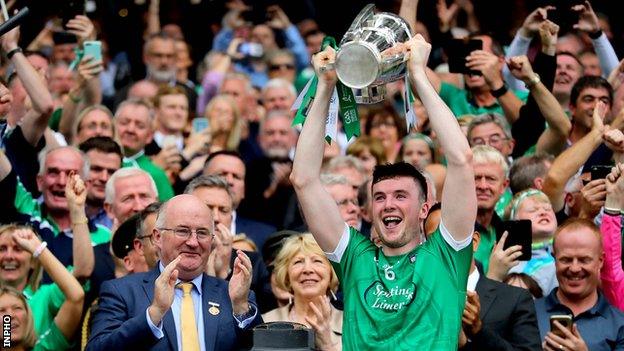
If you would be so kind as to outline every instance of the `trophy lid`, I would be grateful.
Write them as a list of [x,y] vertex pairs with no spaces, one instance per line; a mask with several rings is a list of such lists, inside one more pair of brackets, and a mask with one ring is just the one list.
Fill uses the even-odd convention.
[[381,57],[375,48],[373,48],[368,42],[358,40],[348,43],[341,47],[337,55],[335,65],[338,78],[342,83],[352,88],[360,89],[369,85],[375,81],[378,75],[380,68]]

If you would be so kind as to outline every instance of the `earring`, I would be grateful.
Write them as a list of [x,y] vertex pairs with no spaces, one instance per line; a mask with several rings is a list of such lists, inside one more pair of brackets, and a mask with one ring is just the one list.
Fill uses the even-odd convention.
[[292,300],[292,296],[289,296],[288,301],[288,305],[291,305],[293,303]]
[[337,301],[337,297],[333,291],[331,289],[330,292],[331,296],[334,301]]

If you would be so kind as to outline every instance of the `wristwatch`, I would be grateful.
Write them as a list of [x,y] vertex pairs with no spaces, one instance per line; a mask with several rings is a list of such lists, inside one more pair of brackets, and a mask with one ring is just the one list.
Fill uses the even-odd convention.
[[526,88],[530,90],[533,87],[537,84],[541,82],[541,80],[540,76],[536,73],[534,73],[533,77],[530,78],[525,84]]
[[507,93],[508,89],[506,83],[502,83],[504,84],[499,88],[495,90],[492,90],[491,93],[495,98],[498,98]]

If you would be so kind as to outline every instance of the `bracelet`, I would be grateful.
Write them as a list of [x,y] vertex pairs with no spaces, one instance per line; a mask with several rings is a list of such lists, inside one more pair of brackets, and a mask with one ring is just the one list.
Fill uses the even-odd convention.
[[85,216],[82,220],[74,221],[72,221],[71,225],[73,226],[83,224],[88,224],[88,220]]
[[588,36],[592,39],[598,39],[603,33],[604,32],[600,29],[597,31],[592,33],[588,33]]
[[37,248],[33,253],[33,257],[36,258],[38,258],[45,249],[47,246],[47,242],[43,241]]
[[495,90],[492,90],[491,93],[495,98],[499,98],[500,97],[508,92],[508,88],[506,84],[504,82],[503,85],[499,88]]
[[610,208],[604,207],[604,213],[608,215],[615,216],[620,216],[621,214],[621,210],[619,209]]
[[533,74],[535,75],[531,78],[529,80],[526,84],[525,82],[525,87],[530,90],[532,88],[536,85],[541,82],[541,80],[540,76],[536,73]]
[[21,48],[19,47],[17,47],[11,50],[6,53],[6,56],[8,60],[11,60],[13,56],[19,52],[23,52]]

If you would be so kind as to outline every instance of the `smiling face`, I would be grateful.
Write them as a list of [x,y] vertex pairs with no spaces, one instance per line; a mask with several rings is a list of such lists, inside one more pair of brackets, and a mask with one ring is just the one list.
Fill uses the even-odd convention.
[[18,288],[23,289],[27,281],[29,272],[32,267],[32,255],[27,251],[17,244],[11,235],[12,231],[8,230],[0,234],[0,281],[8,285]]
[[557,279],[559,283],[559,292],[563,294],[570,300],[581,300],[588,297],[596,293],[600,280],[600,272],[603,262],[603,252],[601,248],[599,234],[584,226],[571,226],[561,230],[556,236],[554,244],[554,251]]
[[42,192],[45,205],[49,210],[56,211],[67,211],[68,207],[65,195],[65,187],[70,173],[72,172],[80,174],[83,166],[83,161],[79,151],[69,147],[64,147],[48,153],[45,159],[44,170],[43,174],[37,175],[37,184],[40,191]]
[[316,297],[321,295],[325,295],[328,290],[331,278],[331,267],[327,259],[323,256],[313,253],[306,253],[299,251],[290,261],[288,267],[288,277],[290,281],[290,285],[296,298],[301,297],[308,299]]
[[569,95],[572,88],[576,82],[583,74],[581,65],[574,58],[569,55],[557,55],[557,66],[555,76],[555,81],[553,87],[553,92],[555,96],[562,95]]
[[211,109],[206,113],[208,118],[210,121],[210,127],[212,131],[229,132],[233,129],[235,117],[234,112],[233,105],[227,102],[231,100],[222,99],[218,99],[211,107]]
[[154,243],[159,250],[163,265],[167,265],[179,256],[182,256],[177,266],[179,273],[179,279],[185,281],[192,280],[204,271],[209,254],[212,241],[211,235],[200,241],[194,232],[187,238],[181,238],[172,231],[162,229],[187,228],[193,230],[211,231],[212,219],[211,214],[207,206],[199,199],[191,195],[180,195],[173,198],[166,203],[166,212],[159,215],[165,215],[163,225],[158,228],[158,219],[154,231]]
[[152,187],[148,174],[138,174],[116,179],[114,185],[114,198],[112,204],[105,204],[105,208],[111,217],[116,219],[121,223],[133,215],[139,212],[149,205],[157,200],[157,195]]
[[532,221],[532,234],[534,239],[549,239],[557,228],[557,221],[552,206],[548,200],[537,196],[529,196],[518,205],[516,219],[527,219]]
[[92,137],[99,136],[113,137],[113,129],[112,118],[105,112],[99,109],[95,109],[86,114],[80,122],[78,128],[76,138],[77,145]]
[[4,316],[8,314],[11,318],[10,331],[10,336],[13,346],[19,345],[23,342],[26,335],[29,324],[31,325],[28,320],[29,318],[26,306],[20,298],[9,293],[0,294],[0,315]]
[[426,216],[427,212],[427,207],[421,199],[420,194],[421,190],[416,184],[415,180],[409,177],[399,177],[395,178],[382,180],[373,185],[372,194],[372,206],[373,224],[378,235],[382,243],[393,251],[398,251],[402,252],[405,246],[406,253],[418,244],[420,223]]
[[105,196],[105,187],[106,183],[113,173],[121,167],[121,159],[119,155],[115,153],[105,153],[96,149],[91,149],[86,154],[89,159],[90,169],[88,178],[86,183],[88,192],[87,196],[91,200],[100,202],[104,200]]

